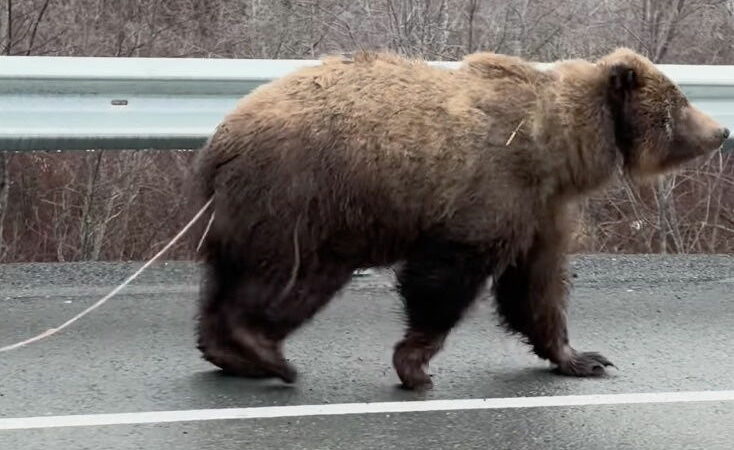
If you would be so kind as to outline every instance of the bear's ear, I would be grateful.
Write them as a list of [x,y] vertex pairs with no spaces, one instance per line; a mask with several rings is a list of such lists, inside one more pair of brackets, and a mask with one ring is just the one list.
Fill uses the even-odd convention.
[[631,150],[633,145],[635,124],[634,113],[634,103],[631,98],[634,91],[638,89],[640,85],[638,75],[634,69],[628,65],[624,64],[616,64],[609,67],[608,72],[608,84],[607,95],[614,127],[614,132],[616,144],[618,148],[626,159],[630,157]]
[[626,98],[629,93],[639,88],[639,80],[635,69],[625,64],[615,64],[609,68],[609,79],[608,77],[610,94],[620,100]]

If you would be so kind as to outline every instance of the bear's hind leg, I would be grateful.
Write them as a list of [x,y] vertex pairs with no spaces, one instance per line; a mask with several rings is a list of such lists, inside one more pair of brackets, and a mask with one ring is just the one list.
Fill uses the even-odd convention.
[[[227,330],[227,335],[216,339],[200,340],[199,349],[203,355],[204,359],[222,369],[223,372],[230,375],[251,378],[265,378],[278,377],[287,382],[293,382],[296,372],[285,363],[279,350],[273,347],[273,343],[262,339],[256,346],[251,339],[249,345],[243,346],[234,339],[226,317],[217,317],[218,329]],[[249,342],[246,338],[239,337],[242,341]]]
[[266,286],[251,278],[245,278],[235,261],[214,260],[208,263],[205,291],[200,306],[198,321],[198,341],[197,346],[206,360],[217,366],[230,375],[257,378],[278,377],[287,382],[294,380],[296,372],[285,361],[277,344],[263,336],[252,333],[237,320],[244,311],[262,301],[269,291]]
[[[267,300],[255,308],[249,307],[245,310],[240,310],[235,314],[228,315],[232,341],[236,343],[246,361],[257,361],[256,368],[277,376],[287,382],[294,382],[297,372],[285,359],[282,354],[283,341],[294,331],[314,316],[351,278],[353,271],[350,266],[335,264],[320,264],[316,266],[304,262],[295,280],[270,284]],[[252,287],[245,286],[245,292],[252,291]],[[281,282],[285,277],[277,277]]]
[[506,269],[493,283],[493,289],[499,313],[508,328],[523,335],[539,357],[549,360],[558,366],[558,372],[565,375],[582,376],[602,375],[605,371],[605,367],[613,365],[608,359],[596,352],[578,352],[569,345],[566,314],[567,285],[565,272],[564,257],[558,246],[559,240],[539,237],[528,255]]
[[287,382],[294,380],[295,370],[287,364],[277,343],[259,333],[250,332],[250,327],[243,327],[243,321],[254,311],[262,310],[279,287],[265,273],[258,273],[243,259],[239,246],[220,240],[216,232],[212,231],[207,238],[204,250],[206,258],[203,289],[199,305],[197,334],[198,338],[197,346],[204,359],[217,366],[230,375],[258,378],[277,377]]
[[408,259],[398,274],[398,287],[406,308],[408,323],[408,329],[403,339],[396,345],[393,357],[393,364],[404,388],[409,389],[426,389],[433,385],[425,370],[431,358],[439,352],[449,332],[461,318],[468,306],[473,302],[489,273],[489,262],[470,247],[452,243],[431,241],[422,244]]

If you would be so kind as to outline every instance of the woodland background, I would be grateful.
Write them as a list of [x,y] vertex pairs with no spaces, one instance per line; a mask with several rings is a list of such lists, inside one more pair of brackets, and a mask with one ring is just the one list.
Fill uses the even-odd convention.
[[[485,50],[513,54],[540,61],[571,57],[593,58],[622,45],[634,48],[658,63],[705,64],[734,64],[734,0],[517,0],[0,0],[0,51],[7,55],[43,55],[153,57],[253,58],[315,58],[332,52],[351,52],[357,49],[388,49],[433,60],[457,60],[470,51]],[[181,194],[192,152],[111,151],[19,154],[0,154],[0,262],[28,261],[137,260],[151,256],[189,219]],[[635,188],[625,184],[603,192],[585,204],[577,232],[575,252],[674,253],[734,253],[734,153],[714,155],[702,165],[693,166],[650,186]],[[168,258],[192,258],[189,246],[179,246]]]

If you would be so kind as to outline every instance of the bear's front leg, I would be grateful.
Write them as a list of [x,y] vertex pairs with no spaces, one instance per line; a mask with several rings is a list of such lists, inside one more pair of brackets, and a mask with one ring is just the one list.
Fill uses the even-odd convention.
[[569,345],[567,327],[566,304],[568,292],[563,234],[552,235],[546,229],[546,234],[537,236],[529,253],[506,269],[496,278],[493,288],[499,314],[508,328],[523,335],[539,357],[550,360],[561,374],[584,377],[604,374],[606,366],[614,366],[608,359],[596,352],[578,352]]
[[409,389],[426,389],[432,387],[432,382],[425,370],[433,356],[440,351],[447,335],[460,319],[468,306],[473,302],[489,273],[489,260],[479,251],[470,246],[449,242],[425,239],[419,244],[398,273],[398,287],[403,298],[408,320],[408,329],[403,340],[396,345],[393,359],[393,363],[404,388]]

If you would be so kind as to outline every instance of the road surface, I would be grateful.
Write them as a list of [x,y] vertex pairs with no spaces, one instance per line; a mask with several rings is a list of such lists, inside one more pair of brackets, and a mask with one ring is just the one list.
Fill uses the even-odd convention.
[[[224,376],[199,357],[194,345],[194,320],[198,278],[197,267],[189,262],[157,264],[103,307],[56,336],[0,356],[0,449],[288,449],[500,448],[505,449],[734,449],[734,257],[585,256],[573,259],[574,283],[570,312],[571,342],[581,350],[600,351],[619,367],[600,379],[576,379],[554,375],[517,340],[498,327],[489,296],[474,307],[430,366],[436,388],[424,394],[401,391],[390,363],[392,347],[402,333],[402,317],[390,273],[378,272],[356,278],[350,286],[286,345],[287,356],[299,370],[299,380],[292,387],[273,380],[251,381]],[[101,297],[139,267],[140,263],[79,263],[0,265],[0,347],[58,325]],[[323,404],[330,415],[310,415]],[[375,403],[373,412],[366,413],[361,402]],[[409,402],[408,412],[394,412]],[[531,402],[517,407],[516,400]]]

